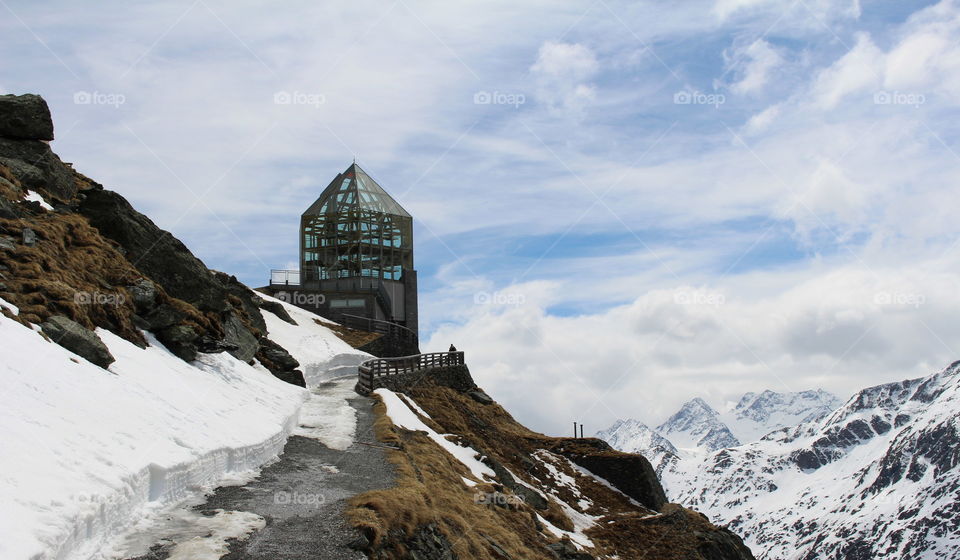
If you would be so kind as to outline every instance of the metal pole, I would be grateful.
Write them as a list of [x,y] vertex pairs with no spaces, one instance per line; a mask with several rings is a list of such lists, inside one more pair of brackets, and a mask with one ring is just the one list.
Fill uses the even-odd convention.
[[580,438],[583,438],[583,425],[581,422],[580,427]]
[[577,436],[577,422],[575,421],[573,422],[574,434],[574,438],[578,437]]

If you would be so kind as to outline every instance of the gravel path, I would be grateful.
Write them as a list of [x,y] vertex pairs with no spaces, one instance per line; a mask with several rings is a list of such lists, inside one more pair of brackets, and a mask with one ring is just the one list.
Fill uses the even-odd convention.
[[[355,442],[343,451],[331,449],[316,439],[295,435],[289,439],[278,461],[264,469],[259,477],[243,486],[220,487],[194,510],[212,518],[218,510],[253,513],[264,518],[266,525],[242,540],[229,540],[229,553],[222,557],[226,560],[360,559],[366,556],[350,549],[345,545],[357,537],[357,533],[348,527],[343,515],[349,498],[365,491],[392,486],[395,476],[394,469],[386,460],[387,449],[376,443],[372,430],[373,416],[371,399],[353,394],[347,401],[356,411],[357,421]],[[179,557],[175,544],[161,540],[148,555],[129,560],[162,560]],[[319,393],[340,388],[350,380],[334,380],[313,390]]]

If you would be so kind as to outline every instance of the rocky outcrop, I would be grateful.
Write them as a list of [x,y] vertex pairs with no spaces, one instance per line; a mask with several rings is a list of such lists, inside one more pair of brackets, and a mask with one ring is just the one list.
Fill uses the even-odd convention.
[[51,340],[92,363],[106,369],[115,359],[100,338],[92,331],[66,317],[58,315],[51,317],[41,325],[42,330]]
[[[53,124],[47,105],[39,95],[0,96],[0,222],[0,249],[9,258],[18,281],[10,285],[0,277],[0,291],[27,310],[25,320],[38,323],[50,320],[50,315],[60,315],[90,333],[93,327],[103,327],[141,346],[146,343],[140,329],[150,332],[175,355],[190,362],[201,352],[227,352],[247,363],[258,357],[279,378],[303,386],[303,377],[284,349],[266,341],[266,324],[259,310],[263,300],[231,275],[210,270],[170,233],[159,228],[152,220],[135,210],[123,197],[73,170],[51,151],[48,141],[53,139]],[[53,213],[36,202],[23,200],[26,189],[35,190],[57,209]],[[104,357],[88,352],[97,362],[106,363]]]
[[561,440],[550,450],[563,456],[597,476],[601,477],[625,494],[651,510],[658,511],[667,503],[666,496],[653,468],[647,459],[640,455],[625,453],[617,451],[604,441],[596,438],[581,438],[573,439],[567,438]]
[[365,548],[361,542],[352,543],[352,546],[367,553],[369,558],[377,560],[389,560],[397,558],[395,550],[406,550],[406,558],[413,560],[456,560],[460,557],[454,552],[450,542],[434,523],[419,526],[410,534],[397,530],[392,531],[374,548]]
[[268,338],[261,338],[259,350],[256,357],[273,375],[286,382],[306,388],[306,384],[303,372],[299,369],[300,365],[298,361],[291,356],[288,351]]
[[53,141],[54,137],[54,128],[50,112],[46,102],[41,96],[31,94],[23,95],[0,95],[0,136],[16,139]]

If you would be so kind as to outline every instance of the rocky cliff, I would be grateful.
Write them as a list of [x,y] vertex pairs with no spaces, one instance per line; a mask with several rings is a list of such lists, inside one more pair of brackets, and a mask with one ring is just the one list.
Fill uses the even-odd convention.
[[0,297],[20,308],[19,321],[38,324],[52,340],[92,362],[106,368],[113,360],[93,329],[101,327],[140,345],[146,344],[142,332],[150,332],[173,353],[189,362],[200,352],[227,352],[246,362],[256,359],[279,378],[302,386],[304,382],[296,361],[282,348],[268,339],[259,307],[264,301],[232,276],[209,269],[178,240],[133,208],[124,198],[74,170],[51,150],[49,143],[54,137],[54,127],[46,102],[36,95],[0,95]]

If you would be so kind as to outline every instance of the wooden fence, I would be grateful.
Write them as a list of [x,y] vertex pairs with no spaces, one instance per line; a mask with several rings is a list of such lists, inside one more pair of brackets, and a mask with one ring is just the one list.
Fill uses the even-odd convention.
[[428,353],[409,356],[390,358],[379,358],[368,360],[359,365],[359,383],[361,391],[368,393],[375,388],[375,379],[403,374],[418,372],[425,372],[431,369],[449,366],[461,365],[465,363],[463,351],[445,352]]

